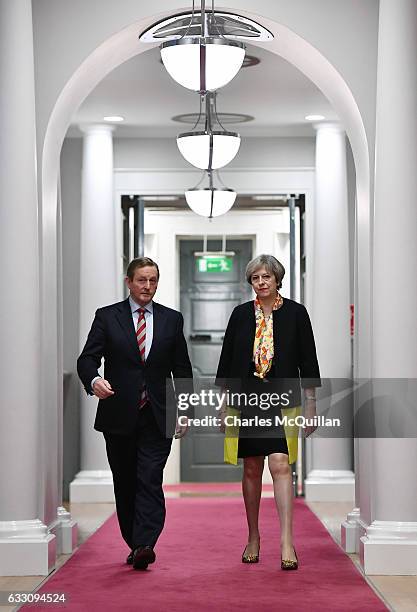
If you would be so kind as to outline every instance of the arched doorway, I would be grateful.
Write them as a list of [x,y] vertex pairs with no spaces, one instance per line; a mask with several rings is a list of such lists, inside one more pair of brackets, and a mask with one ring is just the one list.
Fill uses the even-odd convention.
[[[133,23],[101,44],[78,68],[63,88],[50,116],[46,131],[42,155],[42,269],[43,317],[48,323],[43,341],[43,357],[45,361],[45,370],[50,374],[59,362],[59,352],[62,341],[58,314],[60,310],[59,264],[56,258],[59,241],[59,209],[57,203],[57,191],[59,168],[59,159],[62,143],[74,113],[83,100],[108,73],[128,59],[145,51],[150,47],[137,42],[137,35],[154,20],[150,17]],[[315,47],[286,27],[270,20],[260,19],[257,15],[241,13],[248,17],[262,22],[275,36],[274,42],[268,44],[268,50],[284,58],[307,76],[326,96],[334,107],[348,134],[355,162],[357,186],[358,249],[363,265],[359,282],[364,278],[363,287],[356,290],[363,293],[370,288],[365,279],[369,276],[369,220],[370,186],[368,149],[363,121],[353,95],[348,86],[336,69]],[[55,393],[60,387],[60,371],[54,381],[43,381],[48,393]],[[366,304],[369,300],[364,299],[362,322],[366,317]],[[363,334],[363,344],[366,344],[367,335]]]

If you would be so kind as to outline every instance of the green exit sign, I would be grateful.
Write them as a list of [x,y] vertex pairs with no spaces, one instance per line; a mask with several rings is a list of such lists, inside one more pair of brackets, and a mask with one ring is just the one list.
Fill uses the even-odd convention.
[[233,257],[221,256],[207,256],[203,257],[198,257],[197,262],[198,271],[204,273],[226,273],[232,271],[233,261]]

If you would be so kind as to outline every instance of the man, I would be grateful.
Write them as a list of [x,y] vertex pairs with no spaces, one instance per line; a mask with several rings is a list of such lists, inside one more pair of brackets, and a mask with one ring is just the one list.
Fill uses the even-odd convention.
[[[87,341],[77,363],[78,373],[87,393],[98,397],[99,401],[94,428],[104,434],[108,459],[113,475],[117,514],[122,535],[131,550],[126,562],[136,569],[144,569],[155,560],[154,548],[165,522],[165,502],[162,487],[163,470],[170,451],[174,430],[177,438],[185,435],[186,427],[176,428],[176,402],[172,379],[187,379],[192,384],[192,370],[183,331],[183,318],[181,313],[153,302],[159,279],[158,265],[148,257],[141,257],[130,262],[125,281],[130,292],[128,299],[97,310]],[[184,391],[184,380],[176,380],[177,392]],[[97,373],[104,356],[104,378]]]

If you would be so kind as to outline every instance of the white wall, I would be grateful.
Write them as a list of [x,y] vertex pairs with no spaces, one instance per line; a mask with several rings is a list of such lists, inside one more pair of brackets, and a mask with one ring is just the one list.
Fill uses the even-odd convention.
[[[311,138],[302,137],[298,138],[242,138],[241,147],[236,157],[227,168],[233,168],[252,167],[256,168],[297,167],[313,167],[315,162],[315,137],[313,133]],[[180,154],[176,145],[175,138],[118,138],[116,129],[114,144],[114,163],[115,169],[137,168],[185,168],[191,168]],[[181,126],[178,126],[178,134],[181,130]]]
[[348,219],[349,241],[349,263],[350,261],[349,273],[350,303],[354,304],[354,261],[355,239],[355,220],[356,198],[356,175],[354,162],[351,148],[348,140],[346,140],[347,144],[346,149],[347,177],[348,199]]
[[64,457],[63,472],[64,482],[63,493],[64,499],[68,499],[68,487],[74,476],[80,469],[80,417],[79,410],[80,388],[76,371],[76,360],[79,349],[79,298],[80,276],[80,242],[82,139],[67,139],[64,143],[61,156],[62,237],[63,281],[63,325],[64,329],[63,352],[63,364],[64,372],[70,375],[65,381],[64,394],[64,418],[63,422],[64,436]]

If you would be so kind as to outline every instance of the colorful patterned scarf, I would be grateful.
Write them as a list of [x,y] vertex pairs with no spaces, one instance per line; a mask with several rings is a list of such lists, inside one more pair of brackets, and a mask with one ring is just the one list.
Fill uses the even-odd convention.
[[[272,360],[274,356],[273,321],[273,316],[272,312],[266,319],[265,317],[258,296],[254,301],[256,324],[256,328],[253,351],[253,355],[255,366],[255,370],[254,375],[263,379],[269,371],[272,365]],[[283,297],[278,293],[272,310],[277,310],[283,305]]]

